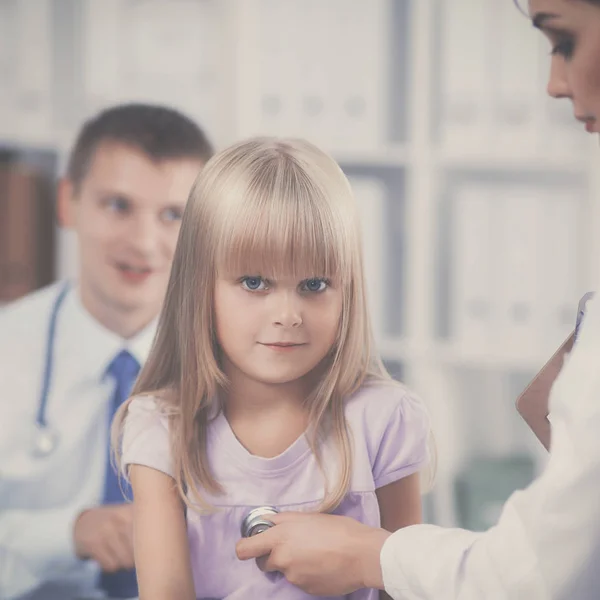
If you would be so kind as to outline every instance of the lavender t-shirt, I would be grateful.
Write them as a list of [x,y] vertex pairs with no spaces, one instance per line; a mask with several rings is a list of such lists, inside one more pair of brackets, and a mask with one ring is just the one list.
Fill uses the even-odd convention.
[[[226,491],[226,495],[215,497],[204,495],[217,509],[214,513],[202,516],[188,510],[188,533],[196,594],[198,599],[261,600],[277,599],[296,600],[314,598],[288,583],[283,577],[261,572],[253,560],[242,562],[236,558],[235,546],[240,537],[240,525],[248,511],[259,506],[274,505],[280,510],[308,511],[316,509],[324,495],[324,479],[304,435],[274,459],[253,456],[240,444],[222,413],[212,423],[208,433],[208,456],[214,474]],[[353,441],[353,469],[350,491],[335,512],[354,518],[370,526],[380,526],[380,512],[374,490],[423,469],[428,460],[427,445],[429,421],[422,403],[415,395],[399,384],[384,382],[366,385],[346,401],[346,415]],[[143,464],[172,475],[168,436],[168,423],[152,397],[137,397],[130,403],[123,439],[123,464]],[[337,450],[331,441],[323,445],[323,463],[328,477],[335,482],[339,463]],[[345,597],[351,600],[377,600],[378,592],[374,590],[361,590]]]

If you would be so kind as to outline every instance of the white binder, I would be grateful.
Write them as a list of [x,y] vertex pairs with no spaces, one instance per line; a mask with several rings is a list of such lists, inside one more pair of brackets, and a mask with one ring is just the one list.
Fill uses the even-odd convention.
[[455,343],[471,352],[484,351],[495,345],[492,339],[495,332],[496,300],[494,296],[496,272],[495,265],[497,248],[495,238],[496,221],[494,212],[496,196],[494,188],[482,183],[470,182],[462,185],[457,189],[452,203],[453,209],[452,215],[450,277],[450,321],[452,338]]
[[326,0],[248,0],[248,17],[243,25],[244,45],[248,54],[244,58],[251,72],[240,75],[241,90],[246,106],[238,106],[241,122],[242,137],[258,134],[296,136],[307,138],[332,153],[353,151],[360,152],[379,147],[386,134],[387,37],[386,0]]
[[492,152],[497,152],[503,156],[510,155],[516,147],[520,153],[534,154],[536,147],[541,96],[544,91],[544,86],[540,76],[538,53],[540,41],[539,36],[532,35],[530,20],[520,13],[511,2],[492,1],[494,27],[489,28],[491,35],[488,43],[495,55],[498,65],[494,72],[495,93],[493,99],[493,119],[494,135],[489,145]]
[[364,267],[367,297],[375,337],[379,342],[386,334],[386,302],[387,290],[386,282],[390,275],[388,260],[400,270],[403,257],[390,257],[388,252],[385,210],[386,196],[386,189],[383,183],[375,178],[351,178],[351,184],[359,209],[363,241]]
[[12,108],[17,110],[18,134],[26,139],[44,144],[50,139],[52,130],[51,62],[52,58],[51,17],[51,4],[49,0],[37,0],[33,2],[17,2],[17,50],[14,56],[17,62],[16,75],[17,73],[16,105]]
[[543,220],[538,227],[543,234],[544,269],[541,271],[542,277],[541,285],[543,302],[544,320],[541,338],[545,350],[554,348],[564,340],[572,331],[574,327],[579,300],[586,290],[582,288],[583,263],[581,259],[580,244],[583,239],[582,212],[583,192],[576,188],[572,190],[559,188],[554,190],[550,189],[546,192]]
[[389,24],[386,10],[388,3],[383,0],[358,0],[351,2],[344,0],[330,0],[322,3],[324,10],[324,18],[329,27],[321,41],[322,55],[327,57],[333,111],[330,116],[333,126],[331,148],[334,152],[352,151],[363,152],[381,147],[387,135],[386,129],[388,109],[387,105],[389,74],[387,70],[389,50]]
[[218,13],[215,1],[182,0],[133,2],[129,0],[109,0],[99,3],[94,0],[87,0],[86,27],[89,39],[86,44],[85,88],[88,99],[88,109],[96,110],[102,106],[118,101],[140,101],[160,103],[176,107],[199,121],[212,137],[221,120],[220,91],[224,74],[220,68],[218,38],[220,30]]
[[[293,134],[307,139],[321,147],[330,149],[336,128],[336,113],[333,102],[335,89],[339,82],[332,74],[324,54],[323,42],[336,34],[331,31],[328,10],[329,2],[324,3],[320,0],[305,0],[296,17],[290,21],[296,23],[294,43],[300,44],[301,49],[293,58],[297,66],[297,71],[291,71],[289,76],[293,81],[291,91],[295,91],[297,98],[290,98],[290,107],[297,111],[297,118]],[[309,44],[306,34],[311,31]],[[281,68],[285,73],[286,65],[282,63]],[[288,59],[294,55],[285,54]],[[277,23],[273,23],[272,27],[277,27]]]
[[119,97],[121,65],[120,47],[122,43],[121,28],[120,0],[105,0],[101,3],[90,0],[86,0],[84,14],[84,28],[82,38],[82,48],[83,56],[82,60],[84,92],[86,96],[86,112],[90,114],[94,113],[115,101]]
[[489,32],[490,0],[454,0],[443,4],[446,8],[440,21],[442,29],[442,39],[440,72],[442,79],[441,99],[442,109],[441,132],[442,142],[453,153],[462,153],[480,149],[481,145],[489,140],[490,126],[490,87]]
[[0,129],[5,137],[12,136],[15,125],[13,116],[17,91],[17,77],[16,58],[19,37],[16,2],[0,2]]
[[516,351],[525,355],[533,355],[539,348],[539,338],[542,331],[542,300],[540,286],[545,261],[542,244],[544,223],[545,200],[542,190],[532,185],[527,184],[515,185],[502,186],[498,200],[499,216],[497,225],[499,236],[495,250],[499,260],[495,291],[498,301],[497,339],[502,352],[508,355]]

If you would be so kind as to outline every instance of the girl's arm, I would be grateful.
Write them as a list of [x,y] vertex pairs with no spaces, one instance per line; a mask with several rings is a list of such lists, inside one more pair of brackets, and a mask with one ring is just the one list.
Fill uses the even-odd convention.
[[[392,533],[401,528],[422,522],[422,509],[420,487],[420,476],[418,472],[380,488],[376,490],[381,516],[381,527]],[[390,598],[385,592],[380,592],[380,600],[386,600]]]
[[192,576],[184,506],[179,496],[172,478],[157,470],[139,465],[131,465],[129,472],[134,498],[134,551],[140,600],[195,600],[196,596]]
[[422,501],[420,489],[420,474],[417,472],[380,488],[376,490],[381,516],[381,527],[393,533],[397,529],[422,522]]

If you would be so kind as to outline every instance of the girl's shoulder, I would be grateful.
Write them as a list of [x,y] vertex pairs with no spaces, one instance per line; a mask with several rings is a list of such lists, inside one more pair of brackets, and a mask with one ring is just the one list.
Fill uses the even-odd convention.
[[407,419],[415,419],[428,420],[427,410],[421,398],[413,391],[405,385],[393,379],[377,379],[373,378],[366,381],[359,389],[346,399],[345,408],[346,416],[349,421],[365,421],[369,423],[388,423],[393,416],[400,413]]
[[170,460],[169,417],[169,407],[162,394],[145,394],[132,397],[129,402],[124,420],[123,431],[121,443],[121,463],[122,467],[132,464],[138,464],[148,466],[170,475],[172,474],[172,468]]
[[173,411],[165,397],[162,393],[136,395],[129,399],[126,411],[123,418],[122,434],[124,447],[128,447],[133,443],[139,443],[139,439],[150,440],[168,437],[169,427],[169,417]]
[[170,392],[166,391],[157,391],[157,392],[141,394],[131,397],[129,401],[125,418],[128,421],[140,419],[150,419],[167,420],[173,411]]
[[376,488],[380,487],[425,468],[430,460],[429,440],[431,431],[429,415],[421,398],[406,386],[394,380],[371,380],[362,386],[346,401],[346,418],[354,438],[354,452],[357,463],[369,464]]

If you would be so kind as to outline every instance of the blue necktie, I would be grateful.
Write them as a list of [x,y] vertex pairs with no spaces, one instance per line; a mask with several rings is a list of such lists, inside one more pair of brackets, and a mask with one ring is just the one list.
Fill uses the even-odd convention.
[[[111,376],[115,382],[114,392],[109,412],[109,423],[111,423],[117,410],[128,397],[140,369],[139,363],[129,352],[124,350],[119,353],[108,367],[107,374]],[[114,573],[102,573],[100,579],[100,588],[106,591],[107,595],[112,598],[132,598],[138,596],[138,591],[135,570],[122,570]],[[131,497],[131,491],[128,482],[119,478],[110,460],[110,450],[107,459],[103,504],[122,503]]]

